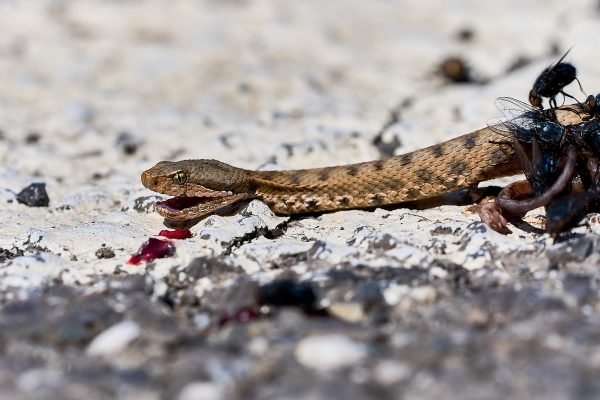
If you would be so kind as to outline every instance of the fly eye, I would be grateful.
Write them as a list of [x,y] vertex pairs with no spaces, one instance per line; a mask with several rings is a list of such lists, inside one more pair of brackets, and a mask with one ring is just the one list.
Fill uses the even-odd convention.
[[175,173],[174,177],[177,182],[177,183],[181,184],[185,183],[187,178],[186,174],[183,171],[179,171]]

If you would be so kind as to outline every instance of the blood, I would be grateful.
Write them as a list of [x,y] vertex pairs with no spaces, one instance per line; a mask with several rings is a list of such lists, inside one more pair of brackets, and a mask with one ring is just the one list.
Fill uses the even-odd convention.
[[193,207],[211,198],[204,197],[174,197],[167,200],[158,202],[155,204],[158,206],[164,207],[171,210],[182,210],[186,208]]
[[257,312],[252,309],[242,309],[235,314],[234,318],[237,322],[244,323],[252,322],[254,320],[258,318],[258,316]]
[[158,258],[162,258],[169,257],[175,254],[175,247],[170,241],[162,240],[154,238],[150,238],[147,242],[139,251],[128,260],[128,264],[134,265],[138,265],[143,262],[150,262]]
[[161,236],[171,239],[184,239],[191,238],[192,234],[190,230],[173,230],[175,231],[167,230],[161,230],[158,235]]
[[244,307],[237,311],[232,315],[225,315],[220,318],[218,322],[219,327],[222,327],[231,322],[236,322],[245,324],[253,321],[259,318],[259,314],[252,308],[248,307]]

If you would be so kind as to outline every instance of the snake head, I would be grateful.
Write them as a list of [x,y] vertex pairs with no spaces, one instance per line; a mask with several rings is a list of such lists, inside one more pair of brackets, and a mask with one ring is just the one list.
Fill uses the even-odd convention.
[[155,203],[155,210],[163,217],[174,220],[186,220],[201,217],[235,202],[253,197],[247,171],[215,160],[185,160],[176,162],[162,161],[141,174],[142,184],[147,188],[156,192],[174,197],[168,200]]

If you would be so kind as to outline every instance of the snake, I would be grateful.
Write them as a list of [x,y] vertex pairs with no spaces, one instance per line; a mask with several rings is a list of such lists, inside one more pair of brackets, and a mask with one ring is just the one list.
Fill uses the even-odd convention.
[[[262,171],[243,169],[213,159],[204,159],[173,161],[161,161],[141,174],[141,182],[146,188],[173,198],[156,202],[154,208],[157,213],[168,220],[183,221],[201,218],[233,204],[257,198],[268,205],[274,213],[281,215],[326,212],[354,209],[365,209],[422,200],[476,187],[480,182],[522,173],[522,168],[515,154],[511,139],[489,127],[485,127],[444,142],[401,155],[389,157],[367,162],[319,168],[273,171]],[[583,108],[575,104],[561,107],[555,110],[557,121],[565,126],[581,123],[590,117]]]

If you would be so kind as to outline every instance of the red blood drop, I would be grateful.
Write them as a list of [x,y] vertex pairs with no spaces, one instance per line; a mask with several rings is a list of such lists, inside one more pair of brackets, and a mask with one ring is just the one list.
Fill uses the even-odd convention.
[[238,322],[243,323],[247,323],[252,321],[257,318],[258,318],[258,314],[252,309],[250,308],[246,308],[248,309],[243,309],[237,312],[235,316],[235,318]]
[[133,265],[137,265],[143,262],[150,262],[158,258],[163,258],[171,256],[175,253],[175,248],[171,242],[158,239],[154,238],[150,238],[144,246],[134,255],[129,259],[128,263]]
[[218,323],[219,328],[221,328],[227,324],[231,321],[231,317],[227,316],[229,315],[224,315],[219,318]]
[[161,230],[158,235],[161,236],[171,239],[184,239],[191,238],[192,234],[190,230]]
[[253,308],[245,307],[238,310],[232,315],[224,315],[219,318],[218,322],[218,326],[221,328],[227,324],[233,321],[245,324],[253,321],[258,318],[259,318],[259,314]]

